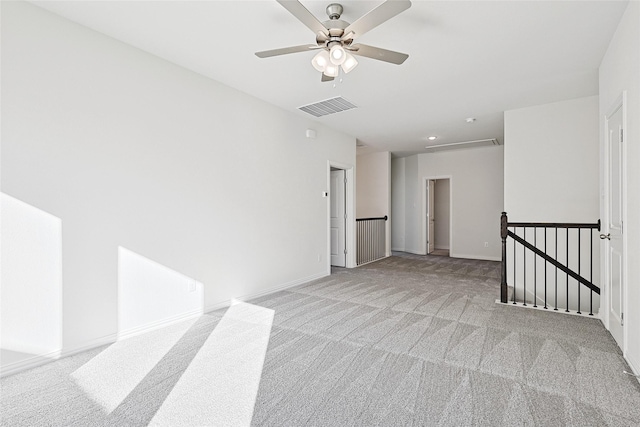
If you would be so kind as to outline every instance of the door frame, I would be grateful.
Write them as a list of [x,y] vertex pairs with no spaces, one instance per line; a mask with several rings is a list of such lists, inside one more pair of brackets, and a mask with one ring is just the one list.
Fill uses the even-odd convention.
[[433,176],[425,176],[422,180],[421,210],[422,214],[421,221],[422,231],[421,254],[426,255],[428,251],[427,242],[427,237],[428,225],[426,219],[428,199],[426,195],[428,186],[428,180],[440,180],[449,179],[449,256],[454,257],[453,230],[453,179],[452,175],[435,175]]
[[[608,137],[609,133],[608,122],[608,117],[612,116],[618,109],[622,109],[622,127],[627,133],[627,92],[623,91],[613,103],[602,118],[602,130],[603,130],[601,151],[602,157],[602,174],[601,178],[602,194],[601,216],[603,227],[601,233],[605,234],[609,232],[608,226],[609,222],[609,205],[611,198],[609,192],[609,177],[610,173],[609,166],[609,150]],[[623,305],[622,310],[623,314],[628,313],[627,283],[628,273],[628,237],[624,226],[627,222],[627,196],[626,192],[628,187],[627,172],[627,147],[625,134],[621,149],[622,153],[621,175],[622,179],[622,222],[623,226],[622,241],[622,258],[623,266],[621,274],[622,278],[621,292],[623,297]],[[601,263],[601,272],[602,296],[599,314],[607,330],[610,330],[610,290],[608,279],[610,271],[609,258],[609,240],[603,240],[604,246],[600,253]],[[621,350],[626,358],[628,343],[628,328],[623,327],[622,334],[623,344]]]
[[331,168],[344,170],[347,181],[345,188],[345,195],[346,201],[345,205],[347,217],[345,224],[346,239],[345,243],[345,247],[347,251],[345,263],[347,268],[352,268],[356,267],[356,259],[355,212],[355,176],[354,165],[346,164],[329,160],[327,161],[326,176],[326,185],[327,191],[326,214],[326,233],[327,233],[325,258],[327,275],[331,275],[331,210],[330,197],[327,196],[331,185]]

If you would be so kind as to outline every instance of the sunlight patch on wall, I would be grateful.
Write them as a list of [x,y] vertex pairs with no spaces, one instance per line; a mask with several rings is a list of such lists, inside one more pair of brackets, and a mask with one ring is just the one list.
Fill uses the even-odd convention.
[[203,311],[203,284],[187,276],[125,248],[118,247],[118,333],[119,339],[127,337],[185,319],[200,316]]
[[14,362],[31,356],[50,357],[58,357],[62,346],[62,224],[61,219],[3,193],[0,195],[1,239],[1,289],[0,293],[1,305],[1,348],[8,353],[19,355]]
[[241,302],[233,305],[229,308],[164,402],[150,423],[151,426],[181,426],[204,425],[227,426],[250,426],[272,326],[274,314],[273,310]]

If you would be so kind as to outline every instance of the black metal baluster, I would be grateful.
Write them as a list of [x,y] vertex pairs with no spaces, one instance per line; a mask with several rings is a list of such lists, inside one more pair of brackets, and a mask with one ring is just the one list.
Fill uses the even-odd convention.
[[[526,247],[523,246],[523,306],[527,306],[526,301]],[[523,227],[523,240],[527,241],[526,240],[526,227]]]
[[[566,307],[565,312],[569,312],[569,275],[567,271],[566,278],[566,290],[565,301]],[[566,267],[569,268],[569,229],[567,226],[566,231]]]
[[[534,252],[534,292],[533,307],[537,307],[537,256]],[[534,227],[534,245],[537,249],[537,227]]]
[[[544,291],[544,309],[547,309],[547,271],[548,267],[547,262],[545,259],[544,270],[544,278],[545,276],[544,284],[545,282]],[[546,255],[547,253],[547,227],[544,227],[544,249]]]
[[[558,310],[557,298],[558,284],[558,269],[556,266],[555,273],[555,306],[554,311]],[[558,257],[558,228],[555,228],[555,258],[557,261]]]
[[[516,242],[517,241],[513,240],[513,278],[514,276],[513,285],[513,303],[515,306],[516,302],[516,288],[517,284],[516,277],[516,266],[517,262],[516,253]],[[514,227],[513,231],[517,236],[517,229],[518,228]]]
[[[578,275],[581,275],[581,229],[579,228],[577,229],[578,235],[578,252],[577,250],[578,256]],[[581,285],[580,281],[577,281],[577,285],[578,287],[577,291],[578,299],[578,309],[577,314],[582,314],[581,310],[580,289]]]
[[506,240],[508,236],[508,218],[506,212],[502,212],[501,217],[501,255],[502,259],[501,270],[501,303],[508,303],[508,296],[507,273],[507,246]]
[[[591,229],[590,232],[591,236],[590,243],[590,282],[593,283],[593,229]],[[593,289],[590,289],[590,310],[589,315],[593,317]]]

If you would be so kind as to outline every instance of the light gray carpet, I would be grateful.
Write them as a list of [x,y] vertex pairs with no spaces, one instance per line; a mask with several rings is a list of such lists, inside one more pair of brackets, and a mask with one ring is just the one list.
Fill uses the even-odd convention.
[[[335,269],[331,276],[250,302],[276,311],[254,411],[252,425],[285,426],[374,426],[463,426],[562,425],[625,426],[640,425],[640,384],[621,372],[628,368],[610,335],[597,319],[524,309],[494,303],[499,294],[499,263],[401,254],[357,269]],[[70,374],[99,354],[104,348],[61,360],[2,380],[1,426],[80,425],[142,426],[147,424],[223,314],[223,310],[202,317],[115,410],[107,415],[70,378]]]

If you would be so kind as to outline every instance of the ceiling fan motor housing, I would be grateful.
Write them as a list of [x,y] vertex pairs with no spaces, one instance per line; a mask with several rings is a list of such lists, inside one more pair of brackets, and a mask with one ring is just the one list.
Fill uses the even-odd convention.
[[344,30],[351,24],[339,18],[343,12],[343,6],[334,2],[333,4],[327,5],[326,12],[329,17],[329,20],[322,22],[328,33],[328,38],[326,34],[317,33],[316,41],[319,46],[329,49],[336,44],[345,45],[351,44],[352,40],[341,40],[344,34]]

